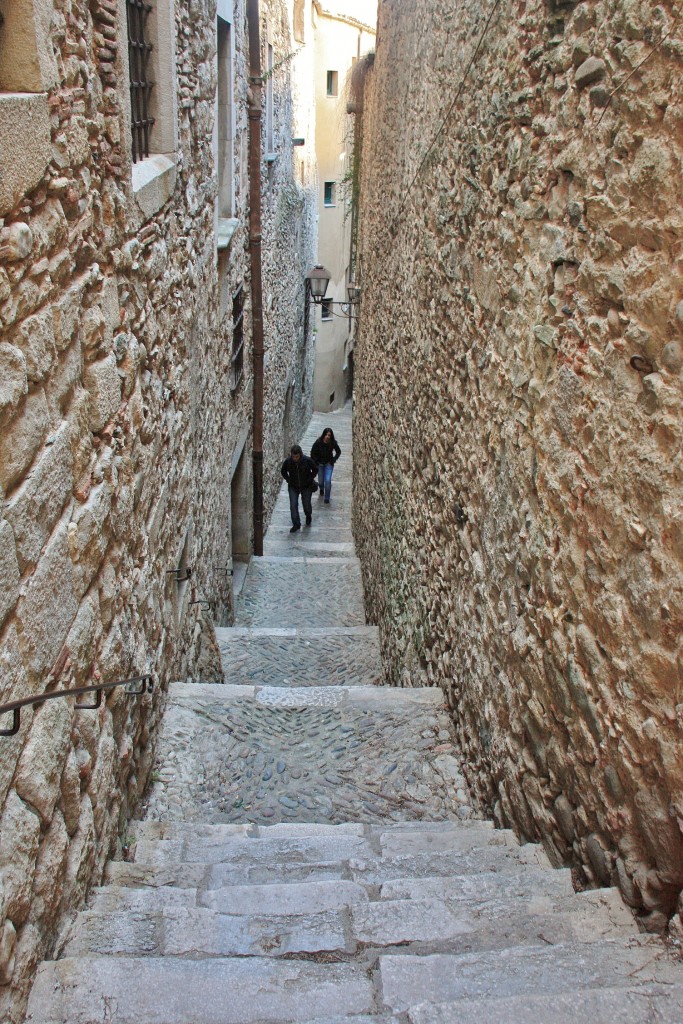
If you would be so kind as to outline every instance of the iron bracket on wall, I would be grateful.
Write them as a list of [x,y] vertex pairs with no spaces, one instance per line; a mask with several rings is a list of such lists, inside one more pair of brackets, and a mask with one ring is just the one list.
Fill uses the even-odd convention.
[[224,573],[227,575],[234,575],[234,569],[230,566],[213,566],[213,571],[217,573]]
[[175,569],[166,570],[166,574],[173,575],[176,582],[183,582],[189,580],[192,576],[192,566],[188,566],[186,567],[182,567]]
[[32,705],[40,705],[46,701],[62,697],[74,696],[85,693],[94,693],[95,697],[93,702],[89,704],[74,704],[74,710],[94,710],[100,708],[102,701],[102,693],[121,686],[125,686],[125,693],[130,696],[140,696],[145,693],[153,693],[153,677],[149,674],[132,677],[128,679],[79,687],[67,690],[59,690],[24,698],[0,705],[0,715],[13,712],[13,722],[11,727],[6,729],[0,729],[0,737],[15,735],[20,729],[20,713],[22,708]]

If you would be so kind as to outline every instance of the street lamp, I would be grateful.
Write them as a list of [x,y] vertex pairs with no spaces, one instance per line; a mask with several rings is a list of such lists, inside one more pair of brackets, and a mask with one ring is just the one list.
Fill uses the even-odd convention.
[[[322,265],[317,265],[306,275],[305,280],[308,284],[310,297],[315,304],[319,305],[324,301],[327,288],[331,275]],[[344,316],[351,316],[351,310],[360,303],[361,288],[352,279],[347,286],[348,301],[338,303]],[[336,316],[333,312],[329,307],[328,312]],[[329,300],[329,306],[331,307],[333,300]]]
[[322,265],[316,265],[306,276],[305,280],[309,283],[310,295],[315,304],[320,305],[324,298],[331,275]]

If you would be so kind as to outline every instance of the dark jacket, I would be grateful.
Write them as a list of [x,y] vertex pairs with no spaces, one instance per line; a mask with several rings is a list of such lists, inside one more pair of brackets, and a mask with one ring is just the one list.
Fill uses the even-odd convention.
[[341,450],[334,437],[329,444],[322,441],[322,436],[315,441],[311,451],[311,458],[319,465],[324,465],[330,463],[334,464],[339,458],[341,454]]
[[316,485],[317,467],[313,460],[302,454],[300,460],[296,463],[290,455],[283,463],[281,469],[281,474],[290,486],[300,493],[304,490],[311,489]]

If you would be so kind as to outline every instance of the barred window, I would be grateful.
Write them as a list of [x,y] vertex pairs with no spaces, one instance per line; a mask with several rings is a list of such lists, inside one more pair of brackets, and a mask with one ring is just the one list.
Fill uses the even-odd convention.
[[150,155],[150,134],[155,119],[150,113],[150,96],[155,83],[150,79],[149,60],[153,46],[148,37],[147,20],[152,10],[152,5],[142,0],[126,0],[127,15],[131,112],[132,146],[132,158],[134,163]]
[[241,283],[232,296],[232,357],[231,361],[232,369],[232,391],[237,388],[243,375],[243,362],[244,340],[243,325],[244,303],[244,287]]

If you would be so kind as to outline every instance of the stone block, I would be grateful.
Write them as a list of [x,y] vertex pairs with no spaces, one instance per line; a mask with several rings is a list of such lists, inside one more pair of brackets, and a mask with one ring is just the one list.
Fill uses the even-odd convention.
[[67,290],[58,298],[53,307],[53,315],[55,340],[58,351],[66,348],[70,343],[79,324],[84,291],[86,283],[81,279]]
[[21,645],[25,653],[27,665],[36,676],[42,676],[52,667],[59,653],[77,612],[78,606],[73,566],[70,556],[65,527],[60,527],[50,542],[33,575],[27,583],[17,609]]
[[62,512],[73,486],[72,470],[73,460],[71,447],[72,429],[65,421],[49,439],[51,443],[43,448],[39,460],[24,483],[13,496],[7,507],[7,518],[15,531],[19,560],[23,572],[28,567],[37,563],[41,552]]
[[241,915],[314,914],[368,901],[367,891],[355,882],[341,881],[313,881],[301,883],[252,885],[238,885],[208,890],[198,896],[198,904],[222,914],[234,914]]
[[50,823],[55,805],[59,795],[62,773],[68,752],[72,718],[72,710],[65,699],[47,701],[35,712],[30,733],[16,771],[14,785],[19,796],[39,814],[44,827]]
[[74,835],[79,824],[81,791],[79,764],[75,752],[70,750],[62,775],[60,790],[60,805],[63,815],[66,829],[69,836]]
[[84,374],[84,385],[90,396],[89,428],[95,433],[101,430],[111,419],[117,410],[121,400],[121,381],[119,377],[115,357],[113,353],[106,358],[86,367]]
[[103,996],[115,995],[118,1015],[123,1022],[138,1019],[141,1006],[164,1003],[164,1024],[179,1024],[195,1018],[200,1005],[202,1024],[249,1024],[263,1020],[273,1021],[320,1020],[336,1015],[354,1016],[372,1011],[374,1004],[373,987],[363,966],[354,964],[324,964],[256,958],[219,958],[185,961],[174,958],[145,958],[111,957],[96,959],[73,958],[44,964],[39,969],[28,1007],[27,1022],[67,1020],[72,1024],[87,1024],[100,1016]]
[[15,962],[16,932],[14,926],[10,920],[5,920],[0,933],[0,986],[8,985],[11,982],[14,971]]
[[593,55],[582,62],[575,72],[575,83],[577,88],[581,89],[590,84],[603,78],[606,72],[606,63]]
[[0,164],[4,170],[0,182],[0,217],[11,211],[19,201],[41,181],[52,155],[48,98],[46,93],[26,94],[0,92]]
[[28,380],[26,360],[20,349],[3,341],[0,345],[0,415],[6,412],[10,412],[17,407],[19,403],[28,390]]
[[49,425],[49,414],[45,393],[41,390],[28,395],[10,423],[4,428],[0,437],[0,484],[7,492],[15,485],[30,466],[41,447]]
[[30,254],[33,244],[33,234],[27,223],[17,221],[0,230],[0,257],[3,261],[12,262],[23,260]]
[[54,418],[61,418],[66,410],[71,394],[82,377],[83,369],[83,362],[80,344],[76,342],[61,352],[56,365],[53,369],[47,384],[47,396],[51,413]]
[[85,504],[75,506],[68,530],[69,547],[74,564],[79,596],[85,592],[96,575],[106,552],[111,532],[109,520],[112,500],[112,486],[107,480],[92,489]]
[[18,347],[23,351],[26,361],[28,380],[35,383],[40,383],[51,369],[55,358],[55,340],[52,310],[49,308],[23,320],[14,336],[14,340]]
[[33,898],[32,915],[46,926],[55,927],[58,923],[58,915],[63,893],[62,885],[69,842],[69,838],[63,817],[59,810],[55,810],[48,828],[42,839],[33,882]]
[[63,906],[79,906],[83,903],[95,865],[96,838],[91,801],[88,795],[84,794],[81,801],[78,827],[68,848],[63,889]]
[[[0,702],[4,703],[30,695],[31,692],[15,625],[11,624],[5,630],[0,649]],[[33,714],[31,707],[21,710],[19,734],[2,740],[2,755],[0,759],[0,808],[2,806],[13,779],[15,768],[30,730]],[[12,725],[12,716],[2,716],[2,728]]]
[[0,588],[0,628],[8,613],[14,606],[18,598],[18,588],[20,576],[14,536],[11,526],[6,520],[1,520],[0,525],[0,579],[2,579],[2,588]]
[[29,914],[35,865],[40,841],[40,821],[38,815],[25,804],[15,792],[11,791],[8,795],[0,822],[0,872],[5,902],[5,913],[12,921],[15,926],[23,924]]

